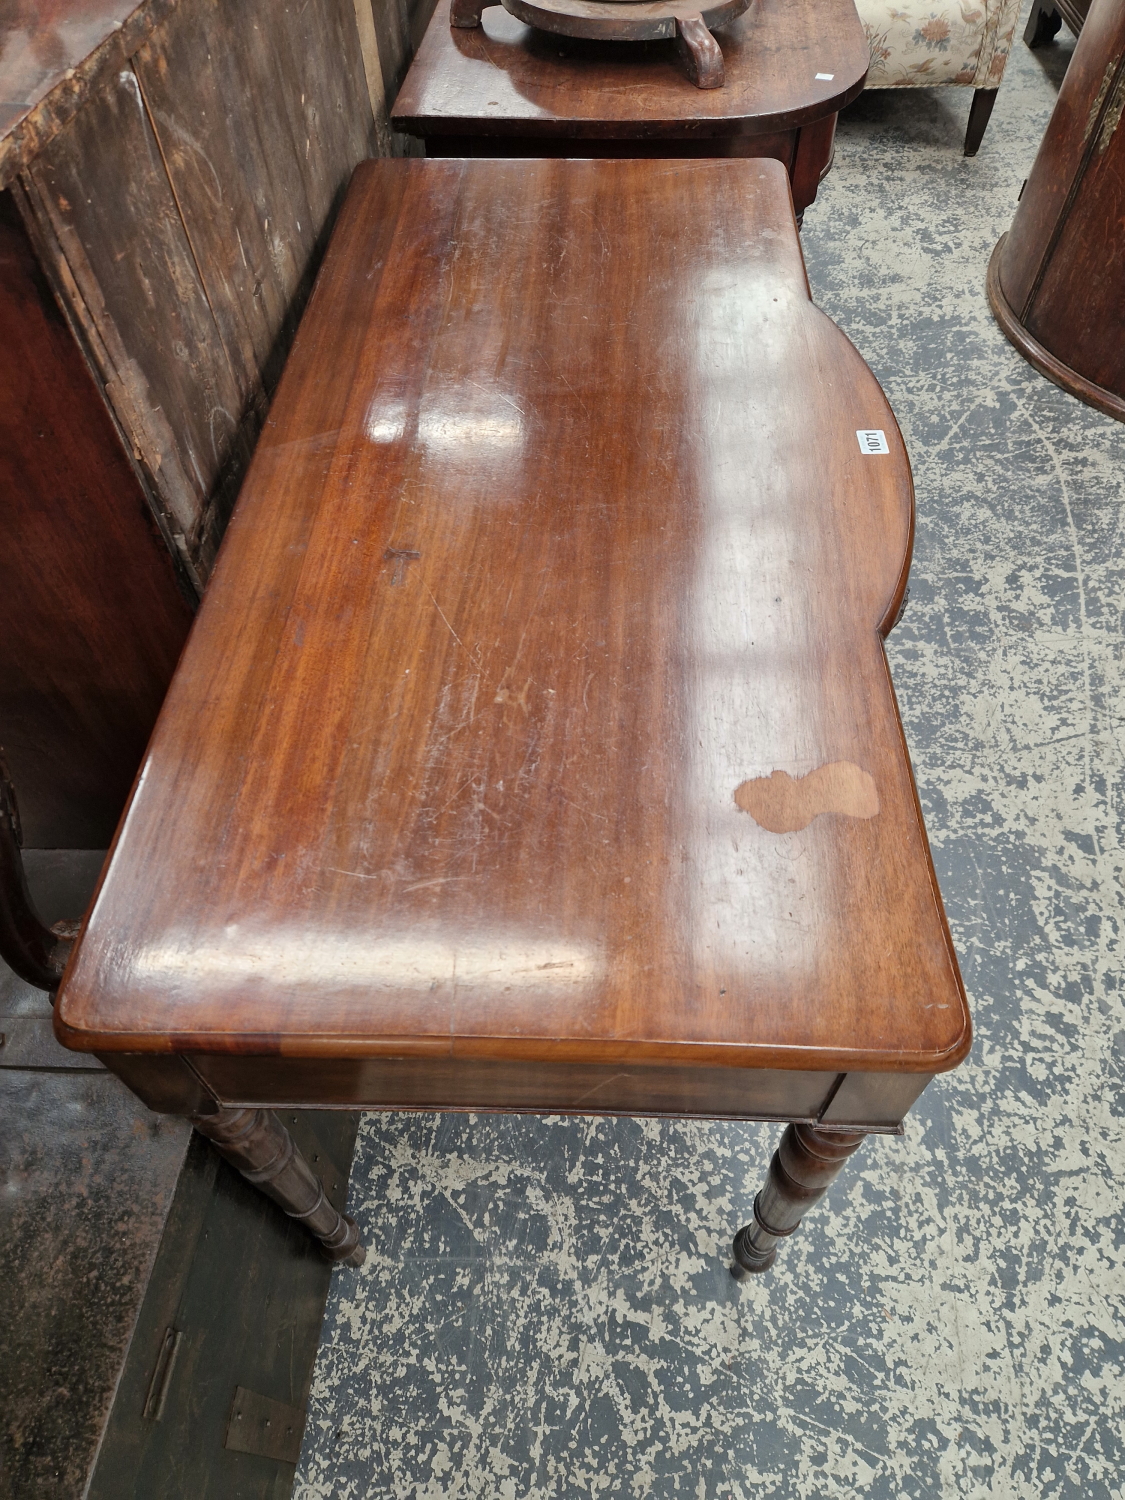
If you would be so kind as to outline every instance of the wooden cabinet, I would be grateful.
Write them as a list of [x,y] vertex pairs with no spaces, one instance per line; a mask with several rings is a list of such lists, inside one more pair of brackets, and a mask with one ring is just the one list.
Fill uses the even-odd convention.
[[104,847],[109,841],[189,627],[192,611],[106,404],[40,269],[10,193],[0,193],[0,440],[0,516],[5,534],[0,560],[0,738],[20,799],[25,842],[32,847]]
[[988,285],[992,308],[1005,333],[1029,362],[1064,389],[1121,420],[1125,420],[1125,132],[1125,0],[1093,0],[1041,146],[1009,231],[997,245],[990,263]]
[[6,345],[0,376],[0,516],[6,544],[0,556],[0,741],[10,762],[29,846],[103,847],[109,841],[183,643],[306,301],[342,193],[358,160],[392,149],[383,99],[401,75],[428,16],[426,5],[372,5],[370,0],[181,0],[60,0],[48,7],[9,7],[0,19],[0,101],[0,145],[0,326]]

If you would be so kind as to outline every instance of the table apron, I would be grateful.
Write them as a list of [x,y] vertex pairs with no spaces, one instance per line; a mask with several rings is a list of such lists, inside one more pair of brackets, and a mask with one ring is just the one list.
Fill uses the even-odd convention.
[[110,1052],[101,1058],[154,1110],[177,1114],[199,1114],[215,1107],[338,1108],[365,1110],[453,1110],[756,1120],[800,1121],[828,1128],[900,1133],[903,1118],[933,1076],[925,1073],[837,1072],[650,1065],[589,1065],[543,1061],[401,1057],[303,1058],[192,1053],[183,1057]]
[[779,160],[789,173],[795,209],[799,215],[814,201],[818,185],[831,166],[837,116],[832,113],[798,128],[757,134],[740,131],[710,135],[586,137],[577,135],[425,134],[416,125],[411,133],[421,134],[427,156],[435,158],[616,158],[631,157],[659,159],[767,158]]
[[728,129],[705,134],[696,131],[679,134],[643,135],[630,133],[587,135],[574,132],[542,134],[430,133],[416,126],[409,133],[421,137],[428,157],[519,158],[707,158],[744,157],[777,159],[791,169],[800,128],[762,133],[749,133]]

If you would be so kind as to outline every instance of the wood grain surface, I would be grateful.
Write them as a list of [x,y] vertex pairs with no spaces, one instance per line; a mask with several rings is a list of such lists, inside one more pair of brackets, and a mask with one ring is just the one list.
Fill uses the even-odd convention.
[[43,0],[13,0],[0,7],[0,188],[6,187],[17,172],[64,127],[91,94],[103,86],[172,6],[174,0]]
[[370,5],[386,101],[393,100],[399,91],[432,16],[435,0],[360,0]]
[[[130,20],[131,50],[54,132],[14,185],[37,232],[39,253],[132,448],[159,524],[196,591],[202,591],[352,169],[378,147],[353,0],[317,0],[280,8],[268,0],[198,0],[161,9],[149,1],[159,23],[138,31]],[[50,16],[44,13],[28,44],[51,46]]]
[[573,39],[536,32],[497,6],[484,11],[481,27],[470,30],[449,27],[449,0],[441,0],[390,116],[396,129],[431,140],[442,135],[646,139],[766,134],[799,126],[835,113],[860,93],[869,64],[868,48],[852,0],[809,0],[798,6],[782,0],[756,0],[746,13],[715,33],[724,58],[725,80],[722,89],[700,90],[685,76],[672,42],[622,44]]
[[207,5],[190,5],[185,17],[161,26],[137,53],[132,63],[211,307],[245,401],[267,408],[320,263],[322,244],[356,162],[376,152],[352,5],[340,0],[308,0],[292,13],[268,0],[225,0]]
[[195,581],[205,577],[236,493],[224,477],[249,460],[249,446],[238,429],[247,382],[225,347],[134,70],[127,66],[87,104],[31,165],[23,181],[56,277],[73,288],[70,300],[89,339],[106,392],[162,502],[166,524],[185,563],[204,560]]
[[0,106],[0,132],[6,133],[74,70],[121,28],[139,6],[138,0],[37,0],[31,4],[15,2],[0,10]]
[[[783,169],[772,161],[390,161],[359,167],[94,908],[55,1007],[59,1037],[80,1049],[342,1056],[919,1073],[953,1067],[969,1049],[969,1017],[935,881],[882,646],[905,589],[914,514],[908,461],[889,405],[857,351],[810,302]],[[772,832],[735,800],[741,785],[782,771],[794,780],[847,761],[874,782],[878,813],[825,804],[799,832]],[[862,452],[857,430],[883,430],[889,452]],[[820,779],[838,800],[840,771]]]
[[5,544],[0,549],[0,741],[14,780],[27,848],[105,848],[112,837],[191,622],[191,611],[180,592],[170,559],[148,511],[145,496],[103,400],[34,256],[10,192],[0,193],[0,345],[7,353],[0,363],[0,516]]

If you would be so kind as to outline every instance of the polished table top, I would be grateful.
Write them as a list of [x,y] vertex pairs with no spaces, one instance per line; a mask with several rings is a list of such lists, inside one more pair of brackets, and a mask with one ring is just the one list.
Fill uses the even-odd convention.
[[391,113],[397,130],[429,138],[440,135],[557,135],[593,138],[752,134],[786,130],[834,114],[860,93],[870,62],[869,49],[852,0],[757,0],[739,19],[715,33],[724,57],[726,83],[719,89],[701,90],[688,80],[670,43],[600,43],[549,35],[524,25],[498,6],[484,11],[481,28],[453,30],[449,24],[449,0],[440,1]]
[[[90,917],[57,1000],[57,1028],[68,1044],[97,1050],[689,1063],[745,1068],[935,1071],[955,1065],[969,1049],[969,1018],[932,869],[882,644],[905,590],[914,512],[908,459],[886,398],[853,346],[810,301],[783,168],[770,160],[711,161],[383,160],[359,167]],[[887,452],[864,452],[857,431],[882,431]]]

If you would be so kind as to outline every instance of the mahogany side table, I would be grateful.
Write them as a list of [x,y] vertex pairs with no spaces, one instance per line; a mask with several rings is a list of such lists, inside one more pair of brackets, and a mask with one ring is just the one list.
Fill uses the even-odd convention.
[[837,113],[861,92],[869,65],[869,49],[852,0],[756,0],[746,13],[716,34],[723,53],[726,80],[722,88],[702,91],[686,77],[672,42],[628,43],[581,40],[538,32],[496,6],[484,11],[480,28],[450,28],[449,0],[440,0],[390,115],[394,129],[423,140],[428,156],[749,156],[777,158],[788,170],[798,219],[811,202],[831,162]]
[[271,1109],[278,1106],[651,1114],[790,1122],[735,1263],[759,1271],[868,1132],[894,1132],[928,1080],[966,1056],[970,1019],[931,863],[883,646],[905,592],[914,517],[908,457],[886,398],[851,343],[811,304],[784,169],[773,161],[395,160],[358,168],[205,597],[55,1008],[60,1040],[96,1052],[154,1108],[188,1115],[238,1166],[313,1227],[337,1259],[361,1258],[355,1228],[332,1210]]

